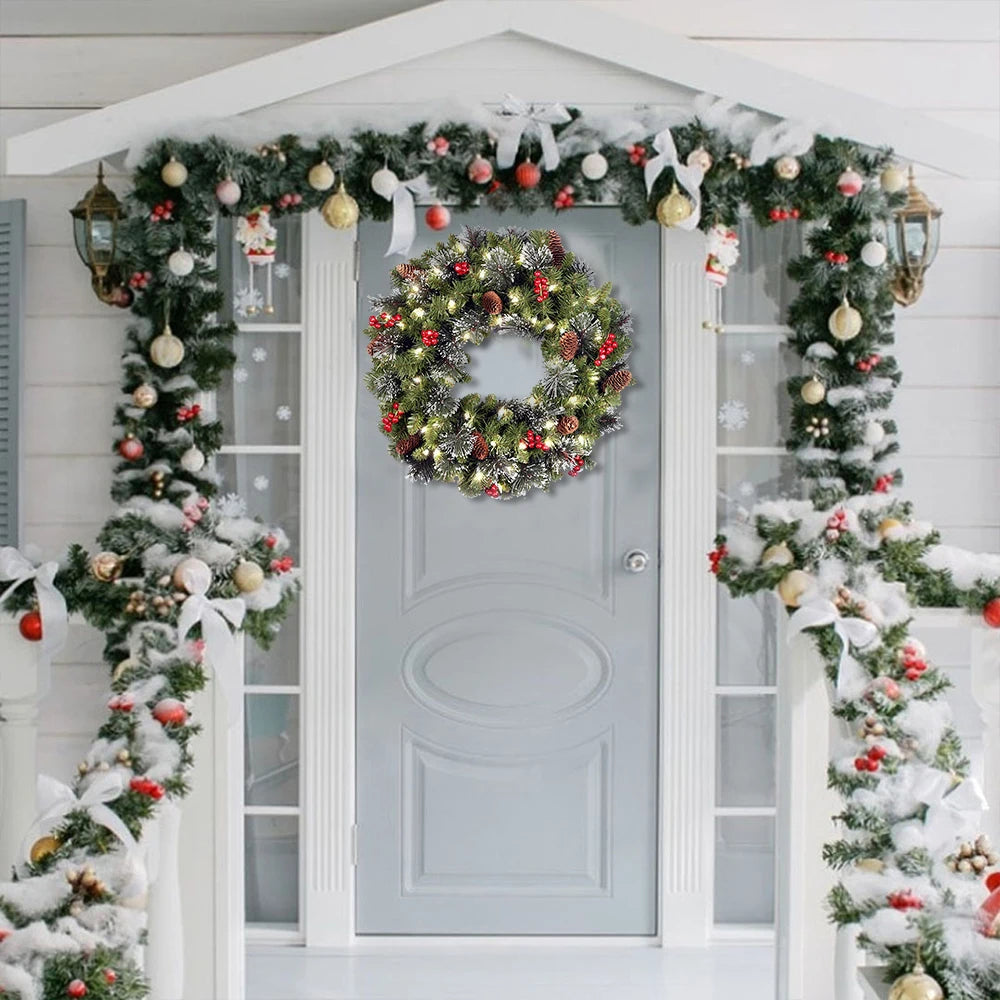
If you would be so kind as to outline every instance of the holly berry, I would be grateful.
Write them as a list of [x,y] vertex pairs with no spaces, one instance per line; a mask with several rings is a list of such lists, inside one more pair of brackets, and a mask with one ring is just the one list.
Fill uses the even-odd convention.
[[616,350],[618,345],[617,340],[614,333],[609,333],[603,342],[599,350],[598,355],[594,363],[595,367],[600,367],[604,360]]
[[115,695],[110,698],[107,703],[108,709],[112,711],[131,712],[134,707],[134,699],[131,694],[126,693]]
[[394,327],[403,317],[399,314],[391,315],[384,311],[377,317],[373,315],[369,317],[369,327],[380,329]]
[[554,198],[553,205],[556,210],[571,208],[575,203],[575,190],[572,185],[566,184],[557,193]]
[[87,995],[88,989],[85,983],[79,979],[73,979],[68,985],[66,989],[67,996],[74,998],[81,998]]
[[893,474],[886,474],[878,477],[875,482],[874,487],[874,492],[881,493],[888,493],[893,485],[894,479]]
[[525,436],[521,441],[522,445],[529,450],[537,450],[548,451],[549,447],[545,442],[541,435],[532,430],[528,430]]
[[290,572],[294,565],[294,562],[291,556],[285,556],[279,559],[271,560],[270,567],[273,572],[280,573]]
[[987,602],[983,609],[983,620],[990,628],[1000,628],[1000,597],[996,597]]
[[151,272],[147,271],[137,271],[132,274],[128,281],[129,286],[133,289],[138,290],[142,290],[146,289],[153,276]]
[[19,621],[19,631],[23,638],[29,641],[40,641],[42,638],[42,621],[40,613],[35,609],[24,614]]
[[890,678],[886,678],[883,684],[883,690],[886,697],[890,700],[898,700],[901,695],[901,689],[896,681]]
[[383,429],[386,433],[390,433],[393,426],[399,422],[403,414],[399,403],[394,403],[389,413],[382,418],[382,423]]
[[445,156],[448,152],[450,147],[450,143],[448,139],[442,135],[438,135],[427,142],[426,147],[429,151],[434,153],[438,156]]
[[267,548],[272,549],[277,545],[277,537],[272,534],[270,534],[264,537],[264,543]]
[[910,888],[892,893],[887,898],[890,905],[897,910],[918,909],[923,909],[924,903]]
[[155,801],[161,799],[165,793],[163,786],[149,778],[142,776],[135,776],[130,781],[129,786],[131,790],[148,797]]
[[627,147],[627,152],[631,163],[636,166],[645,167],[647,160],[647,151],[646,147],[640,144],[634,144]]
[[468,262],[464,260],[458,260],[452,265],[452,269],[456,276],[462,277],[468,274],[470,269],[470,266]]
[[541,171],[538,165],[529,160],[525,160],[516,167],[515,172],[515,180],[519,187],[523,189],[531,189],[537,187],[541,179]]
[[857,757],[854,761],[854,766],[858,772],[866,772],[868,768],[868,760],[864,757]]
[[585,465],[585,458],[581,455],[576,455],[574,458],[574,463],[573,468],[570,469],[568,473],[570,477],[576,477],[583,469]]
[[439,332],[431,329],[424,329],[421,334],[422,343],[426,346],[433,346],[437,345],[439,338]]
[[500,494],[500,490],[497,484],[494,483],[484,489],[484,493],[492,498],[498,498]]
[[302,195],[298,193],[283,193],[278,199],[277,203],[280,208],[286,208],[299,205],[302,201]]
[[875,744],[867,751],[867,756],[871,761],[880,762],[888,755],[888,751],[881,745]]
[[549,283],[541,271],[535,270],[533,284],[536,301],[541,302],[549,297]]
[[710,572],[717,576],[719,571],[721,562],[728,554],[728,550],[725,544],[722,544],[708,554],[710,565]]
[[825,252],[824,256],[828,263],[835,265],[842,265],[847,263],[849,259],[848,254],[830,250],[830,251]]

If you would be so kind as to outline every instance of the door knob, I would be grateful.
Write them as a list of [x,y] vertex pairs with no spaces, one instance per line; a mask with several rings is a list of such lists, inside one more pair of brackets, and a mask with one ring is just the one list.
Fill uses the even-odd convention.
[[649,564],[649,557],[647,553],[638,549],[633,549],[626,553],[623,558],[623,564],[626,570],[631,573],[640,573],[646,570]]

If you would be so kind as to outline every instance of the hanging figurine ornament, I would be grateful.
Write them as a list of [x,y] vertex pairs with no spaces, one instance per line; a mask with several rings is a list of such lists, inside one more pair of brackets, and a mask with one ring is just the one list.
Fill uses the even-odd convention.
[[[255,269],[263,267],[265,270],[265,290],[263,311],[270,314],[274,312],[273,299],[273,266],[275,261],[277,245],[277,230],[270,219],[270,205],[260,205],[245,215],[239,217],[236,227],[235,238],[242,248],[243,253],[248,263],[248,291],[252,302],[255,296]],[[246,310],[251,316],[257,312],[257,305],[251,304]]]
[[359,217],[359,207],[357,202],[346,190],[342,177],[336,192],[327,198],[322,207],[321,214],[328,225],[337,230],[351,229],[357,222]]
[[705,274],[709,282],[721,288],[727,283],[730,269],[736,265],[739,259],[739,240],[736,231],[724,225],[714,225],[706,235],[706,245],[707,257],[705,267]]
[[[633,380],[627,364],[630,326],[626,309],[610,295],[610,286],[592,287],[583,268],[554,232],[509,229],[500,233],[474,231],[455,236],[392,271],[393,292],[377,300],[377,309],[364,329],[373,363],[365,381],[380,405],[382,433],[387,436],[390,454],[408,466],[408,477],[420,482],[453,482],[465,496],[510,500],[582,471],[599,438],[619,427],[620,394]],[[499,399],[493,395],[460,394],[460,384],[469,381],[467,352],[501,330],[510,330],[538,344],[546,374],[525,399]],[[414,279],[423,273],[436,275],[431,286]],[[461,305],[451,288],[462,283]]]

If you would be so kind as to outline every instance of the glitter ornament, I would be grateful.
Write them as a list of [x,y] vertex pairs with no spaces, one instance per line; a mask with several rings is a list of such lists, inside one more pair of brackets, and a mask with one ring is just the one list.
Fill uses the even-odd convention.
[[538,165],[529,160],[525,160],[516,167],[515,172],[515,180],[519,187],[523,189],[531,189],[537,187],[541,179],[541,170]]
[[664,228],[673,228],[690,217],[694,210],[694,206],[688,197],[679,191],[676,183],[674,183],[670,192],[659,201],[656,210],[656,219]]
[[256,562],[244,561],[239,563],[233,573],[233,581],[240,591],[246,593],[254,592],[262,586],[265,577],[263,569]]
[[118,445],[119,454],[128,461],[135,461],[142,457],[144,453],[144,446],[142,442],[133,435],[127,435]]
[[826,389],[823,382],[815,375],[802,385],[800,392],[801,397],[807,404],[816,405],[823,401],[826,395]]
[[861,314],[850,305],[849,301],[845,298],[829,317],[828,322],[828,328],[832,336],[839,341],[849,341],[858,336],[861,331],[863,324]]
[[121,576],[124,564],[122,557],[116,553],[108,551],[103,551],[94,555],[90,561],[90,571],[94,578],[102,582],[113,582]]
[[467,170],[467,177],[473,183],[482,185],[488,183],[493,177],[493,167],[490,161],[478,154],[469,164]]
[[188,171],[185,165],[172,155],[161,170],[161,178],[165,184],[171,187],[179,187],[183,185],[187,179],[188,175]]
[[55,852],[61,846],[61,842],[55,837],[48,835],[40,838],[33,843],[30,849],[29,857],[32,864],[37,864],[49,855]]
[[762,566],[788,566],[794,564],[794,556],[786,542],[780,542],[765,549],[760,560]]
[[372,176],[370,181],[371,187],[374,192],[389,201],[399,186],[399,180],[396,174],[386,166],[376,171]]
[[603,178],[607,174],[609,167],[607,159],[599,151],[594,151],[583,157],[580,167],[582,175],[588,180],[593,181],[597,181]]
[[777,587],[778,595],[787,607],[798,607],[801,597],[815,585],[815,580],[809,573],[798,569],[793,569],[781,580]]
[[231,207],[237,204],[241,198],[242,192],[240,185],[230,177],[227,177],[216,185],[215,192],[216,198],[220,204],[227,207]]
[[347,192],[342,178],[340,184],[336,192],[329,197],[322,206],[321,213],[328,225],[337,230],[349,229],[357,223],[359,216],[359,207],[356,200]]
[[791,181],[797,179],[801,171],[801,164],[797,158],[789,155],[779,157],[775,162],[774,167],[774,172],[777,177],[782,180]]
[[333,185],[335,181],[335,175],[333,170],[325,159],[311,167],[308,173],[307,178],[309,184],[314,190],[321,191],[329,190]]
[[943,1000],[945,994],[937,981],[925,973],[923,966],[918,963],[914,966],[913,971],[895,980],[890,990],[888,1000]]
[[880,185],[883,191],[890,194],[902,191],[907,185],[907,176],[905,171],[895,164],[891,164],[884,169],[880,176]]
[[149,346],[149,355],[154,364],[163,368],[173,368],[178,366],[184,358],[185,350],[183,342],[173,335],[170,325],[166,324],[162,332],[152,340]]
[[146,383],[142,383],[132,392],[132,400],[134,405],[142,409],[148,409],[154,406],[158,400],[158,393],[155,387]]
[[183,249],[178,249],[171,254],[168,258],[167,264],[168,268],[173,275],[179,277],[184,277],[190,274],[194,270],[195,264],[195,260],[192,254]]
[[206,459],[204,454],[197,446],[192,446],[182,453],[180,460],[181,467],[186,471],[192,473],[198,473],[205,465]]

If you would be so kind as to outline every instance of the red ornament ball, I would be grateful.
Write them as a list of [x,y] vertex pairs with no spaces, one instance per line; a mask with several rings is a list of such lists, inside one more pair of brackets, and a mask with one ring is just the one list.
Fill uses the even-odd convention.
[[467,175],[470,181],[476,184],[486,184],[493,178],[493,167],[489,160],[477,155],[469,164],[467,170]]
[[155,719],[163,725],[184,725],[189,717],[186,707],[179,700],[172,698],[165,698],[158,702],[153,709],[152,713]]
[[114,290],[112,304],[120,308],[125,309],[129,308],[133,303],[135,298],[134,293],[130,288],[123,286],[119,286]]
[[126,437],[119,443],[118,450],[122,457],[129,461],[135,461],[142,457],[144,453],[144,447],[141,441],[134,437]]
[[106,968],[104,971],[104,976],[105,982],[109,985],[113,985],[117,980],[117,973],[112,968]]
[[433,230],[441,230],[448,226],[451,219],[450,212],[447,207],[437,204],[428,208],[425,216],[425,220],[428,227]]
[[24,639],[35,642],[42,640],[42,621],[40,613],[34,609],[24,614],[19,621],[19,629],[20,633]]
[[983,618],[985,623],[992,628],[1000,628],[1000,596],[987,602],[983,609]]
[[81,998],[87,995],[88,989],[86,985],[82,980],[74,979],[68,985],[66,991],[67,996],[74,998]]
[[517,185],[523,189],[529,189],[537,187],[541,179],[541,170],[538,165],[529,160],[526,160],[519,164],[515,171],[515,178]]

